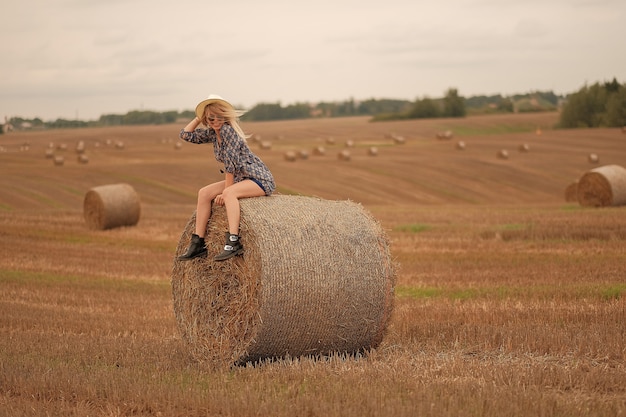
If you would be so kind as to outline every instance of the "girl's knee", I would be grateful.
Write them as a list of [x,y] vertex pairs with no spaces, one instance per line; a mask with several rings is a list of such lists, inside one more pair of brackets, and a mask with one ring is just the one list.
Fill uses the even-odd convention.
[[211,184],[201,188],[198,192],[198,199],[207,200],[211,201],[212,200],[218,195],[220,194],[222,190],[219,183],[214,183],[216,184]]
[[207,190],[207,187],[204,187],[198,190],[198,200],[205,199],[209,196],[209,190]]
[[232,192],[233,191],[228,188],[225,188],[222,192],[222,197],[226,200],[233,198],[236,198],[236,194]]

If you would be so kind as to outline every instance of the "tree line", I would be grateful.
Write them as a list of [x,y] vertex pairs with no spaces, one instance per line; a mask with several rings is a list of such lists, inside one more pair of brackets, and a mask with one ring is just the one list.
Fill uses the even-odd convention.
[[593,127],[622,127],[626,126],[626,84],[620,84],[614,77],[613,81],[601,83],[598,82],[590,86],[585,85],[577,92],[568,96],[567,103],[562,110],[560,120],[560,126],[564,128]]
[[[245,121],[263,121],[301,119],[327,117],[371,116],[373,121],[379,121],[447,117],[464,117],[469,114],[507,113],[549,111],[561,110],[560,126],[564,128],[587,127],[620,127],[626,125],[626,85],[619,83],[614,77],[613,81],[584,86],[578,91],[565,97],[557,95],[550,91],[544,92],[539,91],[505,97],[501,95],[462,97],[456,88],[449,88],[442,98],[421,97],[415,100],[373,99],[358,101],[352,98],[342,102],[322,102],[315,104],[303,102],[284,106],[279,103],[258,103],[241,117]],[[38,118],[28,120],[17,117],[12,118],[9,123],[16,128],[27,125],[31,128],[74,128],[104,126],[167,124],[194,118],[193,110],[160,112],[135,110],[124,114],[106,114],[94,121],[85,121],[60,119],[50,122],[45,122]]]

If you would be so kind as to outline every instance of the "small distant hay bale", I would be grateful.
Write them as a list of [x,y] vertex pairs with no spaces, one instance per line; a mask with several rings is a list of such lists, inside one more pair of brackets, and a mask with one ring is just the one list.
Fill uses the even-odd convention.
[[53,162],[55,166],[63,166],[64,164],[64,157],[62,156],[56,156],[53,158]]
[[377,156],[378,154],[378,148],[374,146],[372,146],[368,148],[368,155],[373,156]]
[[507,150],[503,149],[499,151],[498,150],[497,157],[500,159],[505,159],[505,160],[509,158],[509,154]]
[[568,185],[565,189],[564,194],[566,203],[567,202],[578,202],[577,192],[578,182],[577,180]]
[[322,146],[318,146],[313,149],[313,155],[321,156],[325,155],[326,151],[324,147]]
[[76,153],[81,154],[85,152],[85,142],[81,140],[81,141],[78,142],[76,147],[75,149]]
[[326,138],[326,144],[330,145],[334,145],[335,144],[335,140],[334,137],[330,137]]
[[255,143],[260,143],[262,139],[261,135],[259,134],[253,134],[251,137],[252,142]]
[[115,148],[121,150],[125,149],[125,145],[123,141],[117,141],[115,144]]
[[594,153],[590,153],[588,156],[588,162],[591,163],[595,164],[599,163],[599,157],[598,155]]
[[99,186],[91,189],[85,194],[83,206],[84,216],[88,228],[98,230],[104,230],[124,226],[135,226],[139,221],[141,209],[140,198],[131,185],[123,183]]
[[300,150],[298,153],[298,157],[301,159],[305,160],[309,158],[309,152],[306,150]]
[[530,146],[528,144],[524,143],[525,144],[521,144],[518,148],[519,152],[524,153],[526,153],[530,151]]
[[464,141],[458,141],[456,145],[456,149],[459,150],[464,150],[466,149],[466,145]]
[[297,159],[297,155],[295,151],[288,151],[284,153],[284,159],[287,161],[291,162],[295,162]]
[[577,192],[577,199],[581,206],[591,207],[621,206],[626,205],[626,169],[618,165],[607,165],[587,171],[578,181]]
[[350,153],[346,148],[338,153],[338,159],[342,161],[350,161],[351,159],[351,155]]
[[63,151],[67,150],[67,144],[63,143],[57,145],[57,150],[59,151]]
[[453,132],[449,130],[445,131],[436,133],[436,138],[439,140],[451,140],[453,137]]
[[179,150],[182,149],[182,143],[180,142],[176,142],[174,148],[175,150]]
[[[191,353],[197,360],[219,366],[228,366],[270,358],[293,357],[339,353],[352,354],[377,347],[383,339],[392,312],[395,274],[386,236],[378,223],[360,204],[348,201],[331,201],[302,196],[274,195],[275,196],[240,199],[241,217],[240,235],[245,249],[244,256],[217,263],[212,257],[222,249],[227,222],[223,206],[214,206],[205,240],[209,255],[185,262],[174,260],[171,279],[174,311],[179,330]],[[184,253],[195,230],[195,212],[182,233],[175,255]]]
[[395,144],[404,144],[406,143],[406,139],[402,136],[395,136],[392,138]]
[[354,141],[352,140],[348,140],[345,142],[345,146],[350,148],[354,147]]
[[79,154],[77,158],[78,162],[82,164],[87,164],[89,161],[89,159],[87,155],[85,154]]
[[54,150],[49,148],[45,150],[45,157],[46,159],[50,159],[54,158]]
[[260,144],[260,148],[263,150],[270,150],[272,147],[272,142],[268,141],[261,141]]
[[539,127],[537,127],[535,132],[538,136],[542,134],[542,129]]

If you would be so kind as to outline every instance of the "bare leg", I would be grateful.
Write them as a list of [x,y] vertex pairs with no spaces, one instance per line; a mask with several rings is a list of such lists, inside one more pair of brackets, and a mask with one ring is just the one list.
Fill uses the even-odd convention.
[[215,199],[217,204],[223,204],[226,210],[229,230],[226,234],[226,243],[222,252],[214,257],[214,261],[223,261],[237,255],[243,253],[243,247],[239,239],[240,207],[239,199],[266,195],[258,184],[250,180],[244,180],[225,188],[220,196]]
[[211,215],[212,200],[224,190],[225,180],[205,186],[198,191],[198,195],[196,215],[196,227],[195,232],[199,237],[203,238],[205,237],[206,227]]
[[245,180],[229,186],[222,191],[222,195],[227,214],[229,233],[239,235],[240,213],[240,208],[239,199],[244,198],[261,196],[265,195],[264,191],[253,181],[249,180]]

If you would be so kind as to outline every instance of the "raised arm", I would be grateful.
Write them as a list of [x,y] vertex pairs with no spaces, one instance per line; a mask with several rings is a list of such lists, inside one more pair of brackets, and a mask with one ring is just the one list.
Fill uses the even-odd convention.
[[210,129],[204,129],[198,128],[200,121],[196,116],[180,131],[180,139],[187,141],[187,142],[199,144],[205,143],[214,142],[216,137],[216,133]]

